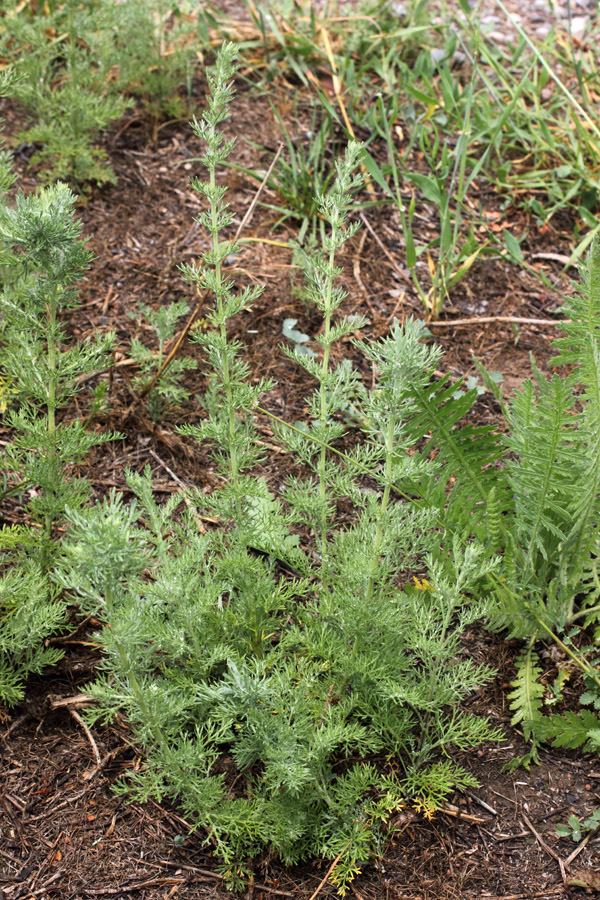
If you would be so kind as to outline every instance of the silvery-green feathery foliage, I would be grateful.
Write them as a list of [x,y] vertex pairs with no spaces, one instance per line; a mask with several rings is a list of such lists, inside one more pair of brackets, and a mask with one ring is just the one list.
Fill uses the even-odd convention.
[[[259,286],[236,291],[233,279],[227,275],[226,260],[238,250],[237,245],[223,234],[235,218],[225,199],[227,188],[217,183],[217,171],[227,159],[234,145],[234,139],[227,139],[218,126],[229,117],[229,105],[234,92],[231,80],[236,70],[237,49],[233,43],[225,43],[213,67],[206,72],[209,90],[208,106],[199,120],[194,118],[192,126],[195,133],[205,144],[205,153],[200,159],[206,170],[208,181],[192,178],[192,186],[207,202],[209,208],[201,213],[198,222],[209,235],[210,244],[199,264],[185,265],[182,269],[187,278],[212,295],[215,307],[207,314],[208,330],[194,332],[192,339],[203,348],[211,371],[210,387],[203,402],[208,416],[197,424],[186,424],[179,429],[181,433],[212,444],[215,457],[226,480],[217,497],[205,502],[217,503],[220,516],[234,520],[238,536],[248,540],[254,530],[249,508],[255,508],[267,494],[263,483],[247,473],[261,457],[256,443],[252,414],[262,394],[270,388],[270,383],[262,379],[254,381],[247,365],[240,357],[241,344],[229,336],[228,325],[235,316],[250,308],[263,289]],[[265,514],[269,509],[263,504]]]
[[124,3],[117,0],[67,0],[62,3],[26,4],[17,10],[12,2],[0,3],[0,9],[6,7],[0,39],[3,55],[11,61],[19,76],[9,93],[29,111],[33,123],[17,136],[18,141],[42,145],[33,152],[31,162],[44,164],[42,174],[45,179],[63,179],[85,191],[89,182],[101,184],[117,180],[103,148],[97,145],[98,136],[133,104],[132,93],[140,97],[153,116],[155,131],[160,117],[184,115],[187,106],[179,88],[186,88],[189,95],[197,50],[207,38],[205,15],[191,0],[184,0],[175,6],[165,0],[138,0]]
[[[389,589],[370,603],[348,591],[325,595],[315,592],[311,580],[278,575],[271,560],[225,542],[220,531],[200,535],[192,510],[175,525],[172,515],[179,497],[160,507],[153,501],[150,471],[127,478],[140,506],[126,506],[117,495],[91,510],[73,514],[57,579],[83,609],[108,622],[98,637],[106,649],[103,675],[90,689],[97,701],[91,720],[109,720],[119,711],[126,713],[136,739],[146,752],[145,766],[119,786],[126,795],[141,799],[170,797],[178,802],[187,818],[206,831],[229,884],[236,885],[247,872],[248,859],[270,850],[290,864],[317,856],[332,860],[342,853],[331,877],[341,892],[383,844],[387,818],[411,799],[430,815],[453,789],[474,784],[472,776],[444,755],[454,746],[464,750],[498,736],[486,721],[458,710],[459,700],[487,680],[491,671],[460,655],[460,631],[485,612],[484,605],[469,603],[462,592],[483,570],[477,554],[455,550],[452,579],[434,562],[421,588]],[[369,760],[380,756],[395,758],[394,772]]]
[[36,11],[29,4],[17,12],[11,2],[3,19],[2,50],[14,66],[17,77],[10,94],[30,112],[33,124],[16,137],[22,142],[42,145],[33,154],[31,162],[44,164],[42,176],[48,180],[61,178],[81,188],[92,180],[100,184],[117,180],[104,151],[94,143],[110,122],[121,117],[131,101],[122,95],[118,76],[117,37],[119,33],[118,16],[119,4],[72,0],[58,4],[42,4]]
[[[0,198],[4,199],[4,196],[16,179],[12,166],[12,155],[5,145],[4,139],[0,137]],[[0,98],[8,96],[13,88],[16,80],[14,70],[5,68],[0,73]]]
[[[62,655],[56,648],[44,647],[43,640],[58,629],[64,621],[65,607],[56,596],[56,589],[50,585],[34,559],[26,560],[27,551],[32,549],[32,532],[22,526],[0,528],[0,704],[11,707],[22,698],[27,677],[31,674],[41,672],[45,666],[55,663]],[[6,193],[15,181],[10,153],[2,148],[0,152],[0,191],[3,205],[6,201]],[[0,414],[5,413],[16,392],[10,370],[4,366],[0,375]],[[10,284],[16,274],[10,260],[12,247],[10,240],[4,234],[0,243],[0,256],[4,285]],[[6,93],[15,74],[6,69],[0,76],[0,97]],[[9,474],[3,466],[0,498],[9,491]],[[18,554],[19,564],[13,564]]]
[[115,62],[118,66],[120,83],[140,97],[144,105],[155,118],[175,118],[189,114],[189,98],[194,67],[199,49],[209,43],[204,11],[200,5],[192,0],[180,0],[176,5],[169,0],[136,0],[135,3],[115,3],[113,16],[119,24],[115,47]]
[[0,527],[0,706],[12,707],[23,698],[27,679],[30,675],[41,673],[45,667],[55,664],[63,655],[58,648],[44,645],[45,639],[62,628],[65,623],[65,606],[55,585],[50,582],[45,571],[36,559],[35,531],[23,527]]
[[[155,310],[147,304],[140,303],[139,310],[153,329],[158,345],[156,353],[136,337],[131,340],[130,354],[139,367],[139,375],[133,380],[133,385],[136,389],[143,390],[159,372],[166,358],[166,345],[174,337],[177,324],[181,318],[189,312],[189,307],[185,300],[169,303]],[[188,357],[175,356],[145,397],[151,417],[157,422],[169,411],[189,398],[189,393],[181,383],[186,372],[197,369],[196,361]],[[131,312],[131,318],[137,318],[136,312]]]
[[3,360],[11,376],[15,399],[4,420],[15,433],[5,452],[4,465],[24,491],[36,487],[26,509],[35,521],[43,525],[43,541],[50,541],[53,523],[63,517],[66,506],[77,507],[87,494],[85,483],[71,475],[70,468],[76,463],[81,462],[92,447],[107,440],[108,435],[86,430],[79,418],[66,424],[57,416],[78,390],[77,377],[105,365],[115,336],[108,334],[75,345],[67,337],[60,315],[77,304],[76,279],[89,262],[89,254],[81,237],[81,225],[73,216],[74,194],[64,185],[59,183],[28,196],[18,195],[14,206],[5,205],[0,211],[0,239],[11,254],[8,264],[13,276],[0,295],[0,313],[2,325]]
[[9,494],[20,494],[33,528],[0,531],[0,699],[9,704],[19,700],[27,674],[58,658],[56,650],[43,651],[39,642],[63,622],[65,608],[49,578],[55,552],[53,528],[63,520],[66,508],[77,508],[88,496],[87,482],[73,475],[73,467],[83,461],[89,450],[111,436],[86,429],[80,420],[61,422],[61,413],[77,391],[77,377],[105,365],[113,340],[112,334],[76,345],[68,339],[61,318],[63,312],[76,304],[75,281],[90,259],[73,213],[74,195],[61,183],[24,197],[20,192],[13,207],[5,200],[0,207],[0,240],[5,277],[0,299],[0,337],[3,364],[10,375],[10,395],[4,417],[12,438],[2,451],[3,488],[0,499]]
[[[277,499],[251,471],[259,459],[251,417],[264,384],[254,384],[227,329],[231,319],[251,302],[255,292],[236,293],[223,265],[233,248],[222,233],[233,221],[215,175],[232,146],[216,128],[228,115],[235,50],[225,44],[209,77],[209,108],[194,128],[206,142],[207,183],[195,183],[210,205],[199,221],[213,239],[201,266],[186,269],[189,276],[214,293],[213,329],[200,337],[214,372],[206,405],[207,419],[181,431],[212,442],[226,485],[195,501],[215,514],[220,526],[201,534],[192,504],[174,515],[181,498],[175,495],[161,507],[153,497],[151,472],[127,475],[133,504],[114,494],[97,507],[72,512],[55,581],[86,611],[107,622],[98,639],[106,649],[102,677],[90,688],[97,701],[90,718],[108,720],[123,710],[146,756],[144,765],[118,788],[138,799],[172,797],[212,844],[228,884],[241,885],[253,858],[268,851],[290,864],[317,856],[337,861],[330,876],[342,894],[361,867],[382,849],[388,817],[411,800],[429,815],[455,787],[473,785],[473,778],[447,755],[453,747],[463,750],[499,736],[487,721],[458,710],[460,700],[490,678],[491,671],[460,654],[461,630],[485,613],[487,604],[466,599],[472,586],[494,568],[480,550],[451,545],[443,562],[427,554],[432,521],[429,511],[399,503],[392,491],[395,480],[411,483],[431,466],[411,456],[413,443],[405,428],[412,395],[438,354],[422,342],[422,330],[412,321],[366,351],[376,369],[376,391],[366,392],[348,365],[328,366],[329,351],[341,334],[354,332],[357,322],[332,317],[343,298],[336,286],[335,253],[343,243],[346,196],[361,149],[354,144],[339,162],[332,194],[319,199],[332,228],[324,253],[308,266],[310,284],[328,324],[323,333],[323,360],[314,362],[318,387],[311,401],[312,421],[298,446],[300,459],[314,465],[315,543],[302,549],[289,524],[307,514],[299,487]],[[368,426],[366,445],[351,457],[367,478],[358,477],[350,464],[337,465],[329,449],[321,462],[321,444],[341,435],[336,416],[349,397],[362,395]],[[333,517],[333,502],[344,495],[355,507],[354,521],[342,528]],[[323,571],[322,533],[322,510],[326,510],[326,578]],[[425,573],[413,586],[401,587],[411,570]]]

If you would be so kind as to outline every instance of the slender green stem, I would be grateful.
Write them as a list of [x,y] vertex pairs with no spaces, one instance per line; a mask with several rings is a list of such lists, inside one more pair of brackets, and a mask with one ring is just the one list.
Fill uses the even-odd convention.
[[580,668],[588,677],[593,679],[600,689],[600,676],[597,670],[587,663],[564,643],[541,618],[534,614],[534,617],[541,627],[552,639]]
[[[332,242],[329,257],[329,272],[324,300],[324,350],[321,371],[320,396],[320,423],[324,432],[327,424],[327,386],[326,382],[329,369],[331,321],[332,311],[333,272],[335,261],[335,239],[338,229],[332,228]],[[318,467],[321,527],[322,581],[323,589],[326,593],[328,586],[328,564],[327,560],[328,548],[327,544],[328,524],[327,493],[326,465],[327,449],[326,444],[321,444]]]
[[214,164],[210,169],[210,183],[211,193],[210,197],[211,227],[215,260],[215,290],[218,314],[221,320],[220,327],[220,332],[223,343],[221,362],[222,362],[222,379],[226,397],[229,431],[229,454],[231,478],[236,494],[236,510],[239,524],[242,518],[242,507],[239,495],[239,467],[238,463],[235,430],[236,430],[235,409],[233,400],[229,361],[227,353],[227,325],[223,315],[222,265],[219,255],[219,243],[218,238],[219,232],[217,202],[215,198],[216,192],[216,174]]
[[[56,459],[56,402],[57,368],[56,325],[56,304],[52,302],[47,302],[47,320],[48,324],[47,339],[48,380],[47,409],[48,456],[51,467],[54,467]],[[52,528],[52,518],[49,513],[45,518],[46,537],[50,541]]]
[[369,603],[372,599],[377,573],[381,543],[383,535],[383,526],[387,512],[392,486],[392,473],[394,442],[394,435],[396,424],[396,417],[393,410],[391,410],[385,440],[386,452],[384,476],[385,480],[384,491],[380,502],[377,520],[373,552],[371,559],[370,574],[366,594],[366,602]]
[[600,605],[594,605],[596,606],[589,607],[578,612],[569,617],[568,621],[570,625],[571,624],[580,618],[584,618],[592,614],[600,611]]

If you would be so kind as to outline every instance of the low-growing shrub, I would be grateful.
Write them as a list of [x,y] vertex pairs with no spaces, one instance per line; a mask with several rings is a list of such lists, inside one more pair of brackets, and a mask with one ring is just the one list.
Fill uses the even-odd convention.
[[76,345],[67,338],[60,316],[76,303],[75,281],[90,258],[72,210],[76,198],[64,184],[57,184],[25,197],[20,193],[13,207],[4,199],[0,208],[0,236],[4,281],[0,299],[0,342],[3,368],[11,381],[3,419],[12,436],[1,453],[3,480],[0,500],[11,494],[20,496],[29,527],[0,528],[0,701],[11,705],[21,698],[26,675],[57,659],[57,650],[42,648],[40,641],[64,622],[66,606],[49,578],[56,550],[55,527],[63,521],[66,508],[76,509],[90,496],[86,481],[74,476],[73,467],[82,462],[91,448],[109,439],[110,435],[88,430],[79,419],[64,423],[59,417],[78,389],[77,377],[105,365],[114,338],[111,334]]
[[30,162],[43,164],[42,175],[46,180],[63,179],[82,189],[92,180],[99,184],[116,181],[115,173],[107,161],[106,152],[95,142],[110,122],[121,117],[131,101],[122,95],[118,75],[118,61],[115,57],[117,27],[114,19],[116,7],[113,3],[77,2],[68,0],[52,9],[46,4],[35,12],[28,9],[13,10],[2,19],[2,50],[11,61],[18,76],[10,94],[29,111],[33,124],[16,135],[16,140],[36,146]]
[[[432,557],[434,523],[430,511],[394,501],[394,487],[432,468],[416,458],[404,423],[413,410],[411,397],[439,355],[424,344],[422,328],[412,321],[364,351],[375,367],[375,390],[366,392],[348,360],[332,366],[334,345],[360,327],[360,320],[335,316],[345,295],[337,284],[336,253],[355,228],[346,221],[349,192],[356,186],[354,173],[361,151],[354,143],[336,164],[336,183],[319,200],[320,214],[328,225],[322,253],[306,260],[309,293],[324,317],[321,358],[298,357],[318,386],[308,402],[311,423],[293,428],[286,447],[314,474],[306,480],[290,479],[282,497],[276,497],[255,473],[262,451],[255,438],[253,414],[269,383],[253,379],[228,331],[229,321],[255,299],[257,290],[236,291],[222,264],[236,250],[222,233],[233,221],[215,175],[232,148],[217,127],[228,114],[235,50],[225,44],[209,77],[210,105],[194,129],[207,145],[204,159],[209,181],[193,183],[209,203],[199,220],[213,238],[201,265],[187,268],[187,275],[215,295],[209,331],[198,335],[212,372],[205,419],[180,431],[211,444],[224,484],[210,495],[192,495],[180,517],[173,517],[181,496],[159,506],[154,499],[150,471],[127,476],[136,500],[128,504],[116,493],[91,510],[73,511],[56,580],[83,608],[107,622],[99,638],[106,649],[102,677],[90,688],[97,701],[90,718],[108,720],[123,710],[147,758],[144,765],[118,788],[132,798],[175,798],[196,827],[205,828],[229,885],[241,884],[251,859],[268,850],[289,863],[319,855],[336,862],[330,876],[341,892],[381,845],[389,818],[409,800],[430,816],[452,789],[474,784],[473,776],[448,755],[499,737],[487,721],[458,708],[461,699],[491,677],[491,670],[461,653],[460,634],[485,613],[486,602],[469,600],[468,591],[498,565],[476,548],[450,547],[443,562]],[[330,445],[344,433],[336,414],[353,395],[361,395],[370,427],[364,446],[340,462]],[[219,525],[208,533],[199,527],[196,510],[208,510]],[[335,511],[341,500],[354,508],[351,524],[341,525]],[[302,542],[293,528],[307,525],[317,540]],[[427,572],[410,586],[410,572]]]
[[175,5],[164,0],[137,0],[133,3],[116,0],[67,0],[56,4],[3,4],[10,7],[0,19],[0,45],[4,57],[10,60],[18,76],[11,89],[11,94],[29,113],[33,123],[17,135],[15,140],[35,146],[30,162],[42,164],[42,177],[46,180],[63,179],[82,191],[88,190],[90,181],[102,184],[116,181],[116,175],[108,161],[106,152],[98,143],[100,135],[134,103],[134,96],[139,96],[152,114],[155,136],[160,118],[182,115],[190,104],[181,96],[180,88],[185,87],[189,96],[196,55],[207,40],[206,12],[188,0]]

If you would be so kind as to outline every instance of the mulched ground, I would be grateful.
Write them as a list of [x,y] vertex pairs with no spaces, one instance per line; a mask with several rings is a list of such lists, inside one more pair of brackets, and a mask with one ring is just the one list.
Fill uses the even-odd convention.
[[[168,804],[128,805],[110,790],[117,776],[141,763],[124,724],[86,734],[74,700],[93,676],[97,659],[88,632],[77,631],[64,646],[68,654],[56,669],[31,684],[27,700],[0,722],[0,900],[107,897],[158,900],[227,896],[201,830],[190,835],[188,826]],[[132,390],[128,348],[132,335],[151,343],[152,337],[136,309],[139,301],[157,306],[186,296],[192,309],[198,301],[192,286],[183,280],[177,266],[198,257],[206,247],[206,236],[194,222],[201,204],[188,183],[201,147],[184,121],[163,128],[152,146],[150,124],[136,113],[123,120],[104,141],[119,184],[93,193],[80,214],[96,260],[82,282],[82,305],[67,325],[77,339],[114,328],[119,342],[116,373],[110,377],[110,411],[98,418],[98,427],[118,429],[125,437],[101,448],[83,471],[99,497],[112,487],[125,488],[123,469],[152,466],[157,491],[174,492],[182,483],[210,490],[218,479],[206,450],[175,434],[176,424],[201,417],[195,396],[183,408],[154,423]],[[564,886],[561,865],[576,845],[556,839],[553,828],[571,814],[588,815],[600,802],[600,763],[597,758],[546,751],[541,767],[507,774],[502,766],[525,749],[522,738],[510,725],[505,703],[516,648],[481,630],[469,635],[469,651],[499,668],[496,681],[469,704],[504,728],[507,740],[461,760],[481,780],[479,790],[457,798],[430,822],[408,810],[399,814],[383,858],[362,873],[350,893],[360,900],[446,900],[453,898],[568,898],[579,893]],[[283,319],[297,318],[300,331],[315,336],[320,321],[291,290],[292,256],[287,248],[247,242],[228,268],[239,284],[263,283],[266,289],[252,311],[241,316],[232,330],[244,343],[251,372],[278,378],[278,385],[265,399],[265,407],[292,420],[303,416],[309,387],[303,372],[280,352]],[[423,313],[402,265],[402,238],[398,222],[388,206],[364,211],[368,223],[346,247],[340,261],[348,297],[343,309],[368,316],[367,337],[385,334],[394,317]],[[494,322],[431,328],[446,352],[441,368],[454,374],[474,374],[473,353],[489,368],[504,372],[507,389],[512,391],[528,373],[530,352],[543,365],[550,357],[554,327]],[[541,287],[538,280],[503,260],[483,258],[454,290],[443,321],[491,315],[549,318],[560,303],[556,294]],[[279,139],[277,123],[266,100],[241,84],[228,130],[241,136],[232,159],[240,166],[268,166],[269,155],[252,149],[247,140],[275,150]],[[323,864],[287,869],[265,860],[243,895],[247,899],[333,897]],[[526,232],[525,257],[559,285],[561,263],[547,254],[567,254],[571,223],[557,217],[543,230],[512,208],[502,214],[517,235]],[[271,232],[275,214],[259,206],[241,236],[282,241],[294,236],[294,224]],[[228,198],[240,221],[258,185],[236,169],[227,169]],[[298,136],[309,127],[310,113],[301,107],[294,122],[285,85],[278,85],[272,98]],[[597,872],[599,837],[590,841],[566,871]],[[188,388],[201,397],[206,384],[199,354],[189,343],[184,352],[198,357],[199,371],[188,376]],[[436,229],[433,212],[424,202],[416,220],[423,240]],[[276,486],[281,478],[281,455],[271,452],[262,472]],[[29,191],[37,182],[22,156],[16,158],[22,188]],[[478,406],[478,421],[497,421],[497,410],[488,396]],[[5,521],[16,521],[20,511],[7,499],[1,511]],[[481,206],[497,217],[498,198],[480,195]],[[8,134],[19,126],[19,112],[6,106]],[[272,433],[267,419],[258,424],[268,450]],[[205,85],[196,83],[195,100],[202,107]],[[550,653],[546,661],[550,677],[556,662]]]

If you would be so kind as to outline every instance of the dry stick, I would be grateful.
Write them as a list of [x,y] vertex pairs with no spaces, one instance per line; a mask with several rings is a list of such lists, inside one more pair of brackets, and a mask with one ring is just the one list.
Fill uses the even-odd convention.
[[492,815],[497,816],[498,812],[491,806],[484,801],[469,790],[466,790],[466,794],[483,808],[492,814]]
[[[344,122],[349,133],[355,141],[356,137],[342,98],[342,85],[337,73],[337,69],[328,33],[325,27],[321,26],[321,32],[326,52],[332,71],[332,80],[337,102],[341,111]],[[365,180],[365,188],[374,200],[376,197],[376,193],[371,180],[363,163],[361,161],[360,168]]]
[[158,886],[181,885],[185,883],[186,879],[182,878],[176,878],[167,876],[166,878],[155,878],[133,883],[129,885],[123,885],[117,888],[106,887],[94,889],[85,887],[85,893],[93,895],[110,895],[134,892],[149,887]]
[[575,849],[564,862],[565,867],[568,867],[574,860],[583,850],[594,835],[596,831],[591,831],[587,836]]
[[563,882],[566,886],[567,879],[564,862],[549,845],[545,841],[525,814],[526,813],[521,812],[521,817],[540,845],[545,851],[549,855],[557,861],[560,869]]
[[177,475],[158,455],[152,448],[149,448],[149,453],[168,474],[183,492],[183,501],[188,509],[192,509],[196,519],[196,523],[201,533],[205,533],[206,530],[203,524],[203,517],[196,512],[194,505],[186,493],[189,489],[188,487]]
[[486,894],[481,895],[482,900],[534,900],[534,898],[540,898],[543,900],[549,896],[559,894],[563,894],[564,890],[564,886],[559,886],[561,887],[549,888],[543,891],[532,893],[528,893],[522,892],[518,894],[504,895],[499,895],[495,896]]
[[284,146],[283,142],[280,142],[276,153],[255,194],[253,199],[240,224],[233,239],[233,244],[236,244],[243,229],[250,220],[252,216],[260,195],[266,184],[278,159],[282,152]]
[[94,370],[76,377],[75,382],[80,384],[93,379],[99,375],[112,371],[117,368],[126,367],[131,367],[139,364],[136,361],[130,358],[118,360],[112,366]]
[[308,900],[315,900],[323,888],[326,884],[329,878],[335,867],[342,857],[351,842],[349,840],[346,845],[334,860],[327,871],[324,877],[314,892]]
[[3,740],[7,740],[11,733],[17,728],[28,718],[28,714],[23,714],[14,720],[5,732],[1,736]]
[[83,729],[90,744],[95,757],[96,765],[99,767],[102,761],[98,748],[89,728],[80,715],[71,705],[68,708],[70,714]]
[[450,327],[484,323],[500,322],[520,324],[547,325],[561,326],[570,320],[558,320],[512,316],[482,316],[451,320],[445,320],[429,321],[426,327]]
[[95,702],[93,695],[87,694],[79,694],[69,697],[62,697],[50,694],[49,697],[49,704],[51,709],[56,709],[62,707],[74,708],[77,707],[83,707]]
[[[197,873],[220,881],[224,880],[224,876],[210,870],[166,860],[158,860],[162,865],[172,867],[193,873]],[[265,891],[276,896],[291,898],[296,896],[289,892],[275,889],[263,884],[255,884],[256,889]],[[156,868],[160,867],[146,861],[146,865]],[[158,810],[162,808],[157,806]]]
[[468,823],[478,825],[485,824],[486,820],[478,816],[471,814],[462,812],[460,809],[452,804],[446,804],[447,806],[439,807],[434,811],[439,812]]
[[380,248],[390,263],[392,267],[402,278],[410,283],[412,283],[410,278],[397,263],[392,256],[370,224],[362,211],[360,217],[365,226]]
[[200,299],[184,327],[176,340],[174,345],[161,365],[153,377],[134,399],[124,414],[123,419],[127,418],[140,400],[144,398],[154,386],[175,357],[180,347],[190,330],[193,324],[200,312],[204,303],[205,296],[203,293]]
[[[91,613],[83,619],[70,633],[64,636],[47,638],[44,645],[54,645],[64,643],[69,643],[76,634],[93,618],[93,614]],[[66,698],[60,701],[57,705],[68,705],[73,702],[75,698]],[[78,697],[86,697],[89,695],[78,695]]]
[[187,490],[187,486],[177,475],[158,455],[151,447],[149,450],[150,454],[157,462],[171,477],[176,484],[182,489]]

